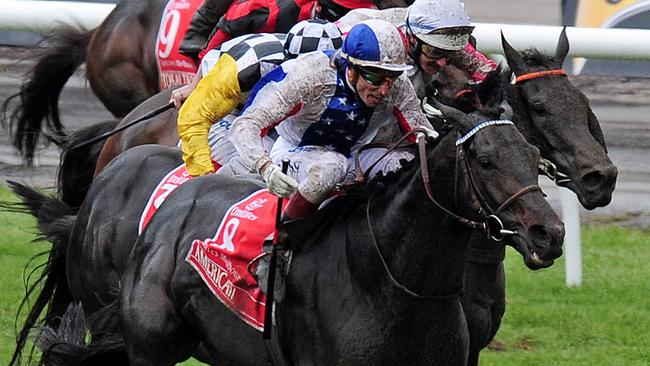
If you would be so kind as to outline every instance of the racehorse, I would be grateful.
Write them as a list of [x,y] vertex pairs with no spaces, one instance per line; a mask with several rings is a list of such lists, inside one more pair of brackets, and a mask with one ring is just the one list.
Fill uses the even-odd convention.
[[[495,213],[514,234],[510,241],[529,263],[540,257],[545,267],[561,254],[563,227],[536,184],[539,151],[528,144],[513,126],[483,124],[488,120],[498,119],[501,111],[493,107],[468,115],[444,106],[439,106],[465,141],[458,142],[456,133],[447,134],[432,149],[420,144],[421,155],[401,170],[336,200],[310,218],[284,226],[288,245],[294,249],[284,300],[276,306],[278,333],[291,364],[391,365],[400,364],[432,364],[465,365],[467,358],[467,330],[459,300],[471,227],[485,219],[485,212]],[[210,237],[218,219],[232,203],[263,187],[259,182],[210,174],[187,182],[169,196],[138,240],[120,278],[109,288],[119,292],[119,317],[104,305],[114,294],[87,288],[74,290],[78,283],[70,281],[70,291],[86,292],[91,302],[115,320],[122,319],[121,326],[108,330],[123,334],[131,365],[174,364],[190,356],[202,345],[204,360],[212,364],[253,365],[270,362],[258,333],[217,302],[184,258],[192,238]],[[97,176],[78,215],[69,245],[81,239],[97,244],[82,251],[67,250],[68,255],[85,253],[93,261],[107,261],[104,240],[116,246],[127,245],[115,230],[129,225],[135,230],[138,205],[149,196],[138,197],[153,175],[160,177],[181,160],[179,150],[149,145],[131,149],[118,157]],[[98,269],[94,281],[104,281],[107,266],[68,259],[67,270],[78,278]],[[46,345],[49,354],[65,364],[79,361],[74,354],[65,354],[64,337]],[[85,233],[78,227],[85,216],[89,224]],[[124,171],[133,172],[132,177],[119,176]]]
[[[530,50],[520,53],[513,49],[504,38],[502,42],[511,70],[520,76],[531,75],[535,77],[511,85],[507,76],[506,98],[514,111],[513,121],[526,138],[540,149],[542,156],[549,159],[556,167],[551,177],[561,185],[573,190],[584,207],[590,209],[609,204],[615,186],[617,170],[607,155],[606,144],[597,119],[591,110],[585,96],[571,84],[570,80],[558,73],[568,52],[569,46],[566,34],[561,32],[555,55],[547,56],[535,50]],[[473,240],[466,270],[466,290],[463,295],[463,304],[471,334],[470,365],[478,364],[479,353],[493,338],[499,328],[505,309],[505,275],[502,264],[505,253],[505,247],[477,235]],[[161,131],[166,131],[169,141],[175,139],[174,111],[163,117],[150,122],[150,126],[143,125],[123,132],[109,139],[106,146],[113,146],[110,150],[104,149],[97,172],[118,153],[132,146],[129,142],[147,136],[155,143]],[[156,103],[153,99],[144,103],[134,111],[133,116],[141,115],[167,101],[166,97],[162,97]],[[146,133],[145,129],[156,133]]]
[[[539,148],[541,156],[551,161],[543,166],[553,168],[544,172],[559,185],[573,190],[583,206],[588,209],[607,205],[611,200],[617,177],[617,169],[608,157],[605,140],[597,119],[591,110],[587,98],[573,86],[562,70],[562,65],[569,49],[568,41],[564,29],[559,38],[555,54],[548,57],[533,49],[518,53],[502,36],[502,45],[510,68],[518,78],[515,83],[506,88],[506,97],[514,113],[513,119],[519,130],[529,142]],[[478,365],[480,351],[488,345],[499,329],[506,305],[504,265],[505,247],[476,234],[472,237],[465,273],[465,290],[462,301],[470,332],[470,348],[468,365]]]
[[[569,79],[559,75],[541,74],[537,77],[509,87],[508,98],[515,111],[514,121],[530,142],[538,144],[543,156],[547,156],[561,167],[562,172],[575,179],[568,186],[575,191],[585,207],[606,205],[610,201],[616,178],[616,169],[606,155],[605,143],[597,120],[591,111],[585,96],[572,86]],[[487,345],[498,329],[505,307],[505,283],[502,263],[504,252],[504,247],[480,238],[473,240],[466,272],[466,290],[463,297],[465,311],[472,336],[470,358],[478,361],[478,352]],[[568,48],[566,36],[562,33],[559,40],[556,55],[545,56],[533,50],[519,54],[504,41],[504,45],[511,67],[518,70],[519,75],[535,72],[560,69]],[[586,164],[569,158],[577,151],[584,151],[583,157],[590,157]],[[593,187],[601,187],[590,191],[597,194],[590,194],[580,187],[589,180]],[[136,114],[141,114],[156,106],[155,104]],[[133,136],[123,139],[129,141]],[[151,125],[159,123],[153,120]],[[120,147],[129,147],[127,143]],[[163,103],[169,99],[162,98]],[[537,112],[532,111],[534,105]]]
[[[92,90],[107,109],[116,117],[123,117],[144,100],[160,91],[155,46],[163,12],[168,0],[124,0],[117,2],[116,6],[96,29],[88,31],[65,27],[55,31],[48,37],[50,46],[41,56],[31,71],[31,75],[23,84],[20,91],[7,99],[2,106],[3,119],[8,119],[14,129],[12,143],[28,163],[32,162],[36,147],[45,121],[46,127],[54,137],[64,136],[65,132],[59,117],[58,100],[61,92],[67,81],[82,63],[86,62],[86,75]],[[378,9],[409,6],[409,0],[375,0]],[[221,14],[214,14],[218,18],[226,12],[231,0],[224,0]],[[17,97],[20,102],[9,115],[10,102]]]

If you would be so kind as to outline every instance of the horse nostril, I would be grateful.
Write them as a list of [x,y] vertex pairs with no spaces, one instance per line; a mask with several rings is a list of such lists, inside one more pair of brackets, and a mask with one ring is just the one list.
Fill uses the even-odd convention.
[[536,243],[546,246],[550,244],[551,240],[551,236],[543,225],[534,225],[529,228],[530,235],[534,238],[534,239]]
[[563,224],[552,225],[548,226],[539,224],[541,225],[534,225],[529,228],[529,232],[534,241],[538,256],[545,260],[551,260],[560,256],[562,252],[562,246],[565,233]]
[[617,176],[617,169],[613,164],[605,169],[594,171],[584,175],[582,178],[582,184],[587,188],[591,190],[595,190],[612,184],[615,180]]
[[594,189],[601,185],[601,182],[603,182],[605,178],[601,173],[600,171],[596,171],[587,174],[582,177],[582,181],[584,186],[591,189]]

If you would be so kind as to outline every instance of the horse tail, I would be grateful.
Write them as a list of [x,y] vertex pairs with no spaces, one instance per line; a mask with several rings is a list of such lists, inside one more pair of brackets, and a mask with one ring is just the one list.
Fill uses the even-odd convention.
[[[35,342],[42,351],[41,364],[56,366],[77,365],[82,366],[86,365],[90,366],[129,365],[128,358],[123,337],[120,331],[121,323],[117,312],[117,300],[98,311],[86,319],[81,304],[70,304],[62,319],[58,328],[47,326],[42,328]],[[90,343],[86,343],[86,334],[88,330],[93,335]],[[90,329],[85,325],[89,324]]]
[[[32,214],[36,218],[40,238],[50,241],[52,245],[47,261],[37,268],[42,268],[42,272],[34,282],[27,285],[26,293],[19,307],[19,313],[26,307],[30,307],[26,319],[18,335],[16,348],[9,364],[10,366],[20,364],[20,360],[30,332],[39,321],[41,314],[47,309],[42,323],[53,326],[57,325],[68,304],[73,301],[67,284],[65,262],[66,247],[70,237],[75,219],[73,210],[58,199],[44,195],[31,188],[15,182],[8,181],[10,188],[22,199],[22,203],[1,203],[1,207],[8,211]],[[38,292],[37,298],[33,302],[29,299],[31,295]],[[48,254],[47,252],[36,255],[33,259]]]
[[[78,67],[84,62],[86,50],[91,38],[93,31],[79,30],[69,26],[65,26],[53,31],[50,35],[46,36],[46,40],[51,46],[44,51],[30,72],[31,76],[24,81],[20,91],[8,98],[3,104],[1,109],[3,122],[8,119],[13,132],[12,143],[28,165],[32,164],[37,143],[43,128],[42,124],[44,119],[48,132],[48,139],[57,144],[60,137],[65,135],[64,129],[59,116],[58,99],[65,84]],[[10,102],[18,97],[19,103],[7,119]]]
[[89,187],[92,182],[98,157],[106,140],[104,139],[92,144],[76,148],[81,144],[95,137],[113,130],[119,122],[118,120],[109,120],[77,130],[65,138],[63,144],[57,178],[57,189],[58,195],[65,204],[76,209],[81,205],[87,193]]

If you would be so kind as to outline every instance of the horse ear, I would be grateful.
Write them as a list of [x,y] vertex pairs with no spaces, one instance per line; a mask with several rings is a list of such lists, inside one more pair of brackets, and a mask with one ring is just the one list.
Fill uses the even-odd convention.
[[561,67],[568,53],[570,48],[568,38],[566,34],[566,25],[562,31],[559,37],[558,43],[555,54],[554,59]]
[[513,108],[509,104],[506,99],[503,99],[501,103],[499,105],[499,110],[501,111],[500,118],[503,119],[510,120],[513,118],[514,114]]
[[448,105],[442,103],[437,100],[433,99],[434,106],[442,112],[447,122],[454,126],[462,133],[464,133],[470,129],[474,125],[472,123],[464,112]]
[[588,107],[588,127],[590,132],[594,138],[603,148],[606,153],[608,152],[604,136],[598,120],[590,107]]
[[525,64],[525,61],[521,55],[508,43],[503,34],[503,32],[501,32],[502,47],[509,66],[512,71],[517,74],[521,71]]

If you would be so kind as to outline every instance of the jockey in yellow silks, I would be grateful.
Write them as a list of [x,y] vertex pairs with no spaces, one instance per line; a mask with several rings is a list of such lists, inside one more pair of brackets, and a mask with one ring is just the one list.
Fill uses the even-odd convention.
[[201,176],[213,171],[212,159],[223,165],[228,164],[237,152],[227,139],[231,121],[239,114],[239,107],[247,101],[251,89],[260,78],[288,59],[294,58],[303,53],[320,50],[334,50],[340,48],[342,41],[341,34],[337,27],[331,23],[320,20],[306,20],[295,25],[286,36],[282,34],[256,34],[239,37],[224,43],[219,49],[211,50],[204,58],[199,71],[203,76],[180,109],[178,120],[178,129],[185,163],[188,171],[193,176]]

